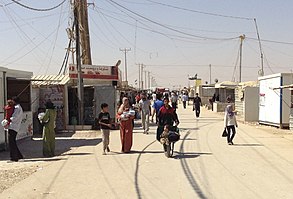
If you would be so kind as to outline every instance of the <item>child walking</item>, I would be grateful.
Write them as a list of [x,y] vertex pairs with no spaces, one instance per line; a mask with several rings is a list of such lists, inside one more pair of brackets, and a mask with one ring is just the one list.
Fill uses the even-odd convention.
[[110,152],[109,143],[109,138],[111,126],[112,125],[111,122],[110,115],[108,109],[108,104],[104,103],[102,103],[101,106],[101,112],[99,113],[98,120],[99,125],[100,123],[100,128],[102,133],[103,151],[102,155],[106,155],[106,151],[109,152]]

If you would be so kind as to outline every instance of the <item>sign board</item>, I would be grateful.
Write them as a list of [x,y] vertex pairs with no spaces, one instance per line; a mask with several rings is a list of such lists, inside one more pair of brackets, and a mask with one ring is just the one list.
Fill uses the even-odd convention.
[[[82,78],[89,79],[112,80],[111,81],[115,80],[118,81],[118,66],[111,66],[93,65],[83,65],[81,66],[82,74]],[[70,64],[69,67],[69,77],[73,79],[77,79],[78,77],[78,73],[77,66],[72,64]]]
[[52,85],[54,86],[44,88],[40,88],[39,99],[39,103],[40,107],[45,107],[46,102],[50,99],[53,103],[57,111],[56,123],[55,123],[57,131],[58,130],[63,130],[65,126],[65,122],[64,124],[65,119],[64,106],[65,108],[64,99],[64,94],[65,90],[64,86],[56,85]]

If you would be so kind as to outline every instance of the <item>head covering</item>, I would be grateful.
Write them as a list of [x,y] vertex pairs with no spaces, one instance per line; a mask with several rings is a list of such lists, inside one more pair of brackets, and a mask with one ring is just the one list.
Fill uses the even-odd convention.
[[54,109],[55,108],[53,103],[49,100],[48,100],[45,105],[46,107],[46,109]]
[[227,105],[226,110],[226,111],[229,117],[230,115],[230,117],[234,116],[233,107],[232,105]]
[[129,109],[130,105],[129,107],[129,102],[127,97],[123,97],[121,106],[119,107],[118,112],[118,113],[122,114],[126,109]]

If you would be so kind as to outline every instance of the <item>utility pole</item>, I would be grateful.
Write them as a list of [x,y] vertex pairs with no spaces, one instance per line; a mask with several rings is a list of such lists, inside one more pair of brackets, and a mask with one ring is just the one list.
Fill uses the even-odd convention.
[[138,66],[139,72],[138,71],[139,79],[139,90],[143,90],[144,85],[143,82],[143,66],[144,68],[143,64],[140,64],[139,62]]
[[147,78],[147,71],[144,71],[145,75],[145,87],[147,91],[148,88],[147,81],[148,83]]
[[257,24],[256,18],[254,18],[255,25],[257,33],[257,35],[259,44],[261,59],[261,71],[259,73],[260,76],[264,76],[264,72],[263,61],[264,63],[263,58],[263,53],[260,39],[259,32]]
[[78,8],[77,4],[75,1],[74,10],[74,19],[76,35],[76,59],[78,75],[78,83],[77,87],[78,95],[78,101],[79,119],[79,124],[83,125],[83,118],[84,112],[83,101],[84,94],[83,96],[84,91],[83,82],[82,72],[81,65],[80,46],[80,40],[79,27]]
[[149,91],[151,88],[151,81],[150,76],[151,72],[149,70],[148,72],[148,79]]
[[88,17],[87,0],[75,0],[75,5],[77,8],[77,15],[79,22],[79,26],[78,30],[80,31],[80,43],[82,52],[81,54],[82,64],[91,65],[92,65],[91,55],[90,42],[89,30],[88,21]]
[[211,75],[211,64],[209,64],[209,72],[210,78],[209,76],[210,80],[210,84],[212,84],[212,82],[211,78],[212,80]]
[[138,64],[139,72],[138,71],[139,77],[139,83],[138,90],[142,89],[141,88],[141,71],[140,73],[141,68],[141,64]]
[[241,35],[239,38],[240,38],[240,57],[239,72],[239,82],[243,81],[241,80],[242,74],[242,55],[243,41],[245,39],[245,35]]
[[124,63],[125,61],[125,81],[127,82],[128,81],[127,78],[127,56],[126,55],[128,51],[131,51],[131,48],[127,48],[121,49],[120,47],[120,51],[124,52],[125,58]]
[[145,67],[142,63],[141,66],[141,83],[142,91],[144,89],[145,85],[144,86],[143,75],[143,71],[146,66]]

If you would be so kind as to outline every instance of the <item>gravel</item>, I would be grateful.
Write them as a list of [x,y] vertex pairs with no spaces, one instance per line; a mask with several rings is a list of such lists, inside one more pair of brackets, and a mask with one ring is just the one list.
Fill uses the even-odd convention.
[[38,165],[32,165],[24,163],[18,162],[14,162],[16,163],[4,163],[7,164],[6,168],[3,168],[3,165],[1,166],[0,171],[0,193],[1,193],[5,190],[11,187],[15,184],[23,180],[38,170],[41,167]]

